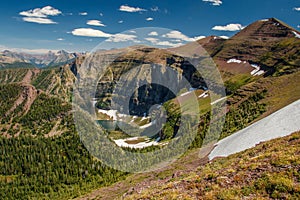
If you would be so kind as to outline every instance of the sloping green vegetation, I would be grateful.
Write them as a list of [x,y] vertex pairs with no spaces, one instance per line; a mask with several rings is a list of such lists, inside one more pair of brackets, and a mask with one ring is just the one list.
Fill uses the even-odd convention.
[[22,90],[22,86],[21,88],[18,84],[10,84],[6,85],[0,85],[0,116],[2,116],[1,119],[1,124],[3,124],[9,121],[9,118],[7,118],[6,114],[13,105],[14,103],[17,99]]
[[41,134],[43,135],[49,133],[58,119],[60,119],[66,117],[71,109],[71,105],[67,103],[63,102],[63,101],[56,97],[52,97],[45,95],[47,94],[41,93],[35,100],[31,106],[31,107],[28,113],[18,119],[15,119],[14,122],[21,123],[24,128],[24,130],[26,130],[32,134]]
[[15,82],[19,82],[23,80],[28,71],[28,69],[21,69],[17,68],[19,69],[0,69],[0,84],[6,84]]
[[91,156],[82,144],[78,135],[74,135],[70,130],[69,133],[65,133],[62,137],[49,138],[37,137],[39,138],[21,136],[17,138],[13,138],[9,139],[1,137],[0,144],[2,149],[0,155],[0,199],[68,199],[76,197],[93,189],[113,183],[123,178],[127,174],[112,169],[102,164]]
[[142,189],[138,192],[131,191],[125,199],[247,199],[300,199],[300,155],[299,151],[300,139],[300,132],[285,137],[260,144],[257,147],[232,155],[227,158],[223,158],[217,159],[211,163],[201,166],[192,172],[183,174],[179,177],[172,178],[167,183],[163,184],[158,180],[150,185],[149,188]]

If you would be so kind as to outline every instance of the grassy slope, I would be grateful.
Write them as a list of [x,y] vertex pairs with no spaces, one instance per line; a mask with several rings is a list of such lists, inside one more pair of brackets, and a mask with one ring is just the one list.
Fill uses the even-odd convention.
[[300,154],[299,150],[300,140],[300,132],[285,137],[260,144],[254,148],[245,151],[228,157],[218,159],[206,165],[200,167],[189,173],[181,174],[181,176],[174,178],[163,184],[158,180],[150,185],[148,189],[144,189],[138,193],[133,191],[124,199],[240,199],[244,198],[253,199],[300,199]]

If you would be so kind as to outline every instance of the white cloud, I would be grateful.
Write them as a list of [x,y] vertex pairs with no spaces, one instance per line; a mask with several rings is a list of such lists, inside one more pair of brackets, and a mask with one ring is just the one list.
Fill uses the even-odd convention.
[[297,28],[300,28],[300,25],[298,25]]
[[100,16],[104,16],[104,14],[103,13],[99,13]]
[[161,42],[157,42],[156,45],[164,46],[175,47],[181,46],[184,44],[182,43],[172,43],[168,41],[159,41]]
[[137,7],[131,7],[127,5],[121,5],[119,9],[120,11],[127,12],[139,12],[146,11],[148,10]]
[[34,49],[18,48],[13,48],[7,47],[3,45],[0,45],[0,51],[8,50],[11,51],[16,52],[20,52],[32,54],[45,54],[49,52],[50,51],[54,52],[54,53],[58,52],[58,50],[46,49]]
[[222,0],[201,0],[204,2],[209,2],[213,5],[216,6],[220,6],[222,4]]
[[300,7],[295,7],[294,10],[299,11],[300,11]]
[[76,36],[81,36],[94,37],[98,37],[107,38],[111,36],[111,34],[105,33],[102,31],[89,28],[76,28],[78,29],[74,29],[71,33]]
[[179,39],[183,41],[192,42],[190,41],[195,41],[195,39],[187,37],[187,36],[183,34],[179,31],[172,31],[168,33],[163,35],[162,37],[164,37],[174,39]]
[[154,31],[152,32],[151,32],[147,35],[152,36],[158,36],[158,33]]
[[60,41],[64,41],[66,39],[63,38],[59,38],[56,40]]
[[25,11],[20,12],[19,15],[24,16],[26,16],[22,18],[23,20],[23,21],[35,23],[44,24],[57,24],[57,23],[50,19],[48,19],[48,16],[56,16],[63,13],[61,11],[50,6],[46,6],[42,8],[37,8]]
[[88,25],[99,26],[107,26],[100,21],[98,20],[90,20],[88,21],[87,22]]
[[52,20],[47,18],[33,17],[23,17],[23,19],[22,17],[23,21],[35,23],[42,24],[57,24],[57,22],[55,22]]
[[192,38],[197,41],[198,40],[205,38],[207,37],[205,36],[199,36]]
[[154,44],[160,41],[158,40],[160,39],[154,38],[145,38],[145,40],[150,42]]
[[124,34],[114,34],[116,35],[112,35],[112,37],[111,37],[106,41],[115,42],[123,42],[132,41],[137,43],[141,42],[137,40],[137,36],[136,35]]
[[84,16],[88,15],[88,13],[86,12],[82,12],[78,14]]
[[119,23],[120,24],[121,24],[125,21],[121,20],[117,22]]
[[183,43],[179,42],[180,43],[176,42],[178,43],[173,43],[169,41],[160,41],[159,39],[155,38],[145,38],[145,40],[150,42],[155,45],[161,46],[176,47],[183,45]]
[[159,9],[156,5],[155,7],[153,7],[152,6],[151,11],[155,12],[159,11]]
[[50,6],[46,6],[42,8],[37,8],[26,11],[23,11],[19,13],[20,15],[28,17],[32,17],[45,18],[49,16],[56,16],[60,14],[62,14],[62,12],[61,11]]
[[215,26],[211,29],[213,30],[222,31],[235,31],[242,30],[244,27],[240,24],[227,24],[229,25],[221,26]]
[[147,18],[146,17],[146,21],[151,21],[155,20],[151,17]]

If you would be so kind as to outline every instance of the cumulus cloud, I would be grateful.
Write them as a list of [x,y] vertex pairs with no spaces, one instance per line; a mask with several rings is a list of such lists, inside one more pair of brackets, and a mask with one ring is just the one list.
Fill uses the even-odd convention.
[[49,16],[56,16],[62,13],[61,11],[50,6],[46,6],[42,8],[37,8],[26,11],[23,11],[19,13],[20,15],[28,17],[32,17],[45,18]]
[[121,5],[119,9],[120,11],[127,12],[137,12],[148,11],[145,9],[137,7],[133,7],[126,5]]
[[148,37],[150,38],[145,38],[145,40],[150,42],[155,45],[162,46],[173,47],[177,47],[182,45],[184,44],[180,42],[174,43],[173,43],[169,41],[161,41],[157,38],[152,38]]
[[146,17],[146,21],[151,21],[155,20],[151,17],[147,18]]
[[47,18],[35,17],[23,17],[22,19],[24,20],[22,21],[35,23],[42,24],[57,24],[57,22],[55,22],[52,20]]
[[163,35],[162,37],[174,39],[180,39],[180,40],[188,42],[195,41],[195,39],[187,37],[187,36],[183,34],[179,31],[172,31],[168,33]]
[[169,41],[160,41],[156,43],[156,45],[163,46],[176,47],[181,46],[184,44],[182,43],[172,43]]
[[114,42],[123,42],[132,41],[138,43],[141,41],[137,40],[137,36],[136,35],[126,34],[114,34],[116,35],[112,35],[107,41]]
[[199,40],[207,37],[205,36],[199,36],[192,38],[195,40]]
[[107,26],[100,21],[98,20],[91,20],[87,21],[88,26],[89,25],[96,26],[104,26],[102,27]]
[[122,20],[119,20],[118,23],[121,24],[125,21]]
[[102,31],[89,28],[76,28],[78,29],[74,29],[71,33],[76,36],[81,36],[92,37],[96,37],[107,38],[111,36],[111,34],[105,33]]
[[85,16],[89,14],[86,12],[81,12],[80,11],[79,15]]
[[294,10],[299,11],[300,11],[300,7],[295,7]]
[[158,36],[158,33],[154,31],[151,32],[147,35],[152,36]]
[[209,2],[213,5],[216,6],[220,6],[222,4],[222,0],[201,0],[204,2]]
[[43,24],[55,24],[57,23],[47,17],[52,16],[56,16],[62,14],[62,12],[61,11],[50,6],[46,6],[42,8],[37,8],[25,11],[22,11],[18,14],[25,17],[21,18],[23,19],[23,21],[36,23]]
[[59,38],[56,40],[60,41],[64,41],[66,39],[63,38]]
[[145,40],[151,42],[151,43],[155,43],[159,42],[159,39],[155,38],[145,38]]
[[244,27],[240,24],[227,24],[229,25],[221,26],[215,26],[211,29],[213,30],[222,31],[238,31],[243,29]]

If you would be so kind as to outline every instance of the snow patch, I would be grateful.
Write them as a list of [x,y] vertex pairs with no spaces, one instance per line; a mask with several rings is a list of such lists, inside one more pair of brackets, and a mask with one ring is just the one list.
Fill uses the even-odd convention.
[[227,36],[219,36],[220,38],[228,40],[230,38]]
[[258,76],[264,74],[266,72],[262,70],[258,71],[258,72],[254,74],[254,76]]
[[254,70],[249,73],[253,76],[263,75],[262,74],[266,72],[262,70],[260,70],[260,66],[256,64],[251,64],[252,67],[255,68]]
[[127,147],[139,149],[152,146],[158,145],[160,144],[156,141],[150,141],[142,142],[135,144],[129,144],[125,141],[131,141],[140,139],[138,138],[140,137],[136,137],[132,138],[122,139],[114,140],[114,142],[120,147]]
[[296,33],[298,32],[292,31],[295,35],[296,38],[300,38],[300,34]]
[[108,116],[113,118],[113,120],[117,120],[117,110],[105,110],[99,109],[98,112],[99,113],[105,114],[108,115]]
[[190,91],[189,91],[187,92],[186,92],[180,95],[180,96],[184,96],[190,93]]
[[142,121],[150,118],[148,117],[142,117],[140,121]]
[[197,97],[199,98],[205,98],[209,96],[208,93],[209,92],[206,92],[202,93],[202,94]]
[[140,129],[144,129],[149,127],[156,123],[156,120],[154,120],[154,121],[139,127]]
[[263,19],[259,21],[265,22],[269,21],[269,19]]
[[226,62],[229,63],[238,63],[238,64],[242,63],[242,61],[234,58],[230,59]]
[[221,98],[213,102],[211,102],[211,105],[213,105],[226,99],[228,97],[225,97]]

